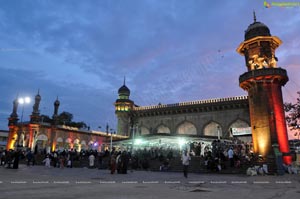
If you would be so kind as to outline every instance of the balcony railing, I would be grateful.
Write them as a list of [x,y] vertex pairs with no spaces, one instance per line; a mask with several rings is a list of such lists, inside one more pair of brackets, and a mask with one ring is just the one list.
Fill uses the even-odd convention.
[[286,70],[281,68],[263,68],[265,69],[260,69],[249,71],[243,74],[239,77],[239,82],[241,83],[251,78],[254,78],[262,76],[283,76],[287,78],[288,78]]

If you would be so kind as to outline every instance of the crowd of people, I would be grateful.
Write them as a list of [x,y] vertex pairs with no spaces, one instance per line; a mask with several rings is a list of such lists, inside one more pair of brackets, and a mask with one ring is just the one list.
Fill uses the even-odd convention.
[[180,148],[164,147],[165,146],[155,147],[147,147],[135,148],[134,151],[122,150],[113,148],[112,152],[107,150],[103,151],[91,150],[93,149],[77,151],[76,149],[62,150],[56,150],[46,154],[46,150],[43,151],[19,150],[0,151],[0,165],[10,168],[18,169],[19,160],[25,162],[29,166],[37,164],[43,164],[47,167],[62,168],[83,167],[103,169],[110,169],[111,174],[119,173],[120,174],[126,174],[128,169],[137,170],[139,169],[146,170],[153,168],[153,164],[159,162],[159,170],[164,171],[170,170],[172,159],[182,161],[183,170],[186,177],[189,163],[193,157],[197,157],[200,161],[198,166],[213,172],[217,172],[231,167],[231,169],[249,166],[255,157],[251,152],[251,144],[246,144],[238,140],[230,141],[225,141],[215,140],[209,144],[202,142],[193,142],[187,143]]

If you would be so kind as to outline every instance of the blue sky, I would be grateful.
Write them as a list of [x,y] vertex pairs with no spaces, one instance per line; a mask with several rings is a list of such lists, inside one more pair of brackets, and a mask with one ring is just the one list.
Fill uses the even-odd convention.
[[[238,78],[246,69],[243,57],[236,53],[236,48],[244,39],[244,32],[253,21],[252,11],[256,10],[257,20],[266,24],[271,29],[271,34],[279,37],[284,42],[278,49],[276,55],[279,59],[278,65],[288,70],[290,80],[283,89],[284,101],[293,101],[296,97],[296,91],[300,91],[300,57],[299,53],[300,39],[300,7],[288,8],[273,7],[265,8],[261,0],[226,1],[174,0],[47,0],[0,0],[0,94],[0,129],[7,129],[7,119],[12,111],[12,103],[16,96],[29,96],[33,99],[39,88],[42,99],[40,106],[41,114],[53,116],[53,104],[57,96],[61,103],[59,112],[66,111],[72,113],[75,121],[85,121],[93,130],[108,123],[114,128],[116,124],[113,104],[117,97],[117,90],[123,83],[124,76],[126,76],[126,83],[132,92],[130,97],[137,105],[148,105],[173,103],[184,101],[244,95],[247,94],[238,86]],[[34,102],[24,107],[24,120],[28,120]],[[21,107],[17,112],[21,115]]]

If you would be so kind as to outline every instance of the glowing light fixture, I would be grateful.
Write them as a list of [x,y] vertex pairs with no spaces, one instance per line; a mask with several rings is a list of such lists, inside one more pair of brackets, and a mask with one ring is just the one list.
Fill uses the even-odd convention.
[[178,138],[178,141],[177,139],[179,147],[182,148],[182,147],[186,142],[186,140],[182,138]]
[[138,138],[139,139],[135,139],[134,144],[137,145],[141,145],[143,142],[143,140]]

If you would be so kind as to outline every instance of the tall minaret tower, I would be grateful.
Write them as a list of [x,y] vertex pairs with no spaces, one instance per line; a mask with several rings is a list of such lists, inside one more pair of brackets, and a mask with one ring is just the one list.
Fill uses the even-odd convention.
[[277,145],[280,151],[283,155],[283,161],[288,164],[291,163],[291,157],[289,154],[289,148],[286,124],[284,112],[282,93],[281,87],[287,83],[288,79],[286,70],[277,67],[277,59],[275,55],[275,50],[282,42],[279,38],[270,34],[270,30],[265,24],[256,21],[256,17],[254,12],[254,22],[250,24],[245,32],[245,40],[241,43],[237,49],[238,53],[245,57],[246,64],[248,72],[246,72],[239,77],[240,87],[247,91],[249,96],[249,102],[251,126],[252,130],[253,147],[254,153],[261,156],[267,161],[272,157],[274,158],[274,151],[273,147]]
[[118,93],[119,96],[114,105],[115,105],[115,115],[116,113],[118,119],[117,134],[122,135],[129,136],[130,134],[130,125],[132,121],[131,112],[131,111],[133,108],[134,102],[129,99],[130,94],[130,90],[128,88],[125,84],[125,79],[124,77],[124,82],[122,87],[119,88]]
[[15,143],[16,143],[18,138],[18,134],[17,132],[19,128],[18,128],[17,124],[19,119],[18,118],[17,112],[18,104],[18,98],[16,98],[13,102],[13,110],[9,118],[7,119],[9,120],[8,122],[9,132],[8,139],[6,147],[6,150],[13,149],[14,149]]
[[40,121],[40,114],[39,107],[41,99],[41,97],[39,93],[39,89],[38,91],[38,93],[35,97],[35,102],[33,106],[33,111],[31,117],[31,123],[39,123]]
[[60,101],[58,100],[58,96],[54,103],[54,113],[52,117],[54,125],[56,125],[58,121],[58,109],[60,105]]

